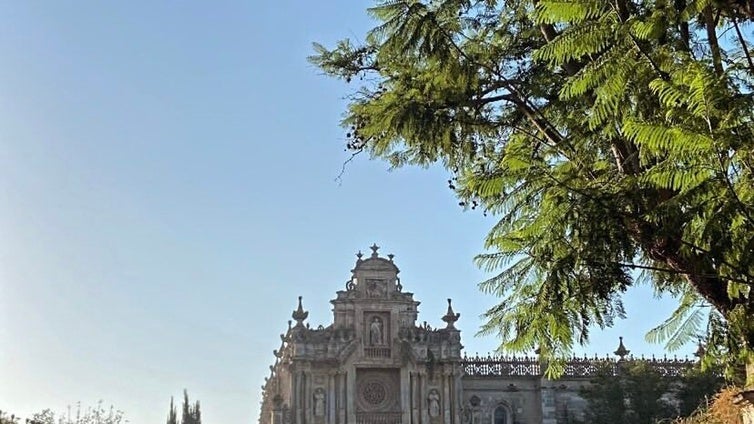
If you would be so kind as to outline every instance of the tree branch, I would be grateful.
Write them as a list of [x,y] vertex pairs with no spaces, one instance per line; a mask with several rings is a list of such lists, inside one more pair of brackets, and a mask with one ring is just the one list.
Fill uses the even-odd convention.
[[754,63],[748,49],[744,38],[741,32],[736,17],[732,17],[732,22],[737,35],[738,40],[741,45],[742,50],[747,60],[749,68],[750,73],[754,73]]
[[721,53],[716,33],[716,20],[713,15],[711,4],[704,8],[702,13],[705,29],[707,34],[708,42],[712,56],[713,65],[716,73],[719,76],[723,74],[723,69],[722,64]]
[[339,184],[337,185],[342,185],[342,178],[345,172],[346,168],[347,165],[359,154],[363,152],[364,148],[362,147],[357,150],[351,154],[349,158],[345,160],[342,164],[341,169],[337,176],[333,180]]

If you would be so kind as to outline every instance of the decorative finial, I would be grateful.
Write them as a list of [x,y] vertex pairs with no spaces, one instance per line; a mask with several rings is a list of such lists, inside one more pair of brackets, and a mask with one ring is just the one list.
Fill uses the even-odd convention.
[[393,262],[393,259],[395,255],[391,253],[392,254],[389,254],[387,255],[390,261]]
[[298,307],[292,314],[292,318],[297,321],[296,327],[300,327],[303,326],[303,322],[308,316],[308,311],[305,311],[302,306],[302,296],[298,296]]
[[358,261],[360,261],[363,256],[363,253],[359,250],[356,255]]
[[372,251],[371,257],[373,258],[377,258],[378,256],[378,252],[379,246],[375,245],[377,244],[375,242],[370,248]]
[[455,329],[454,324],[460,317],[460,313],[456,313],[453,311],[451,303],[452,299],[448,298],[448,308],[445,316],[442,317],[442,320],[447,323],[446,329]]
[[617,349],[614,353],[615,355],[619,356],[621,361],[625,359],[623,358],[628,355],[631,351],[627,349],[626,348],[623,343],[623,338],[621,335],[619,338],[619,345]]

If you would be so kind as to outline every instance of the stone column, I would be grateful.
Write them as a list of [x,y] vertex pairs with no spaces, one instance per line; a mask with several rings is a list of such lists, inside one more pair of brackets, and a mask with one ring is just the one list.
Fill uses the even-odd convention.
[[418,383],[418,373],[412,372],[410,375],[411,404],[410,406],[411,410],[411,419],[410,424],[419,424],[420,405],[420,401]]
[[291,404],[292,409],[293,419],[295,424],[300,424],[304,421],[301,413],[302,409],[301,402],[302,404],[301,393],[301,371],[295,370],[293,373],[293,375],[292,406]]
[[336,394],[335,387],[335,381],[336,373],[330,372],[327,377],[327,390],[325,420],[326,424],[335,424],[336,420],[335,415],[335,398]]
[[355,405],[354,398],[356,387],[356,378],[355,372],[347,373],[345,390],[346,394],[346,412],[347,418],[346,423],[351,424],[355,424],[356,422]]
[[301,374],[301,381],[300,408],[302,419],[302,424],[311,423],[309,407],[310,402],[309,385],[309,377],[306,372],[302,371]]
[[428,393],[427,376],[427,372],[421,372],[420,377],[419,391],[420,401],[420,424],[429,424],[428,403],[427,395]]
[[402,413],[402,423],[410,423],[412,413],[411,408],[411,401],[412,395],[411,390],[410,371],[404,367],[400,371],[400,382],[399,386],[400,394],[400,405]]
[[457,365],[454,365],[451,375],[451,424],[461,424],[461,397],[462,389],[460,376],[461,375]]
[[339,370],[336,376],[337,408],[337,418],[338,424],[346,424],[346,377],[345,372]]
[[443,369],[442,376],[442,383],[441,387],[442,391],[442,407],[444,423],[447,424],[451,424],[451,407],[450,409],[451,401],[451,396],[450,392],[451,384],[450,379],[452,378],[448,373],[447,369]]

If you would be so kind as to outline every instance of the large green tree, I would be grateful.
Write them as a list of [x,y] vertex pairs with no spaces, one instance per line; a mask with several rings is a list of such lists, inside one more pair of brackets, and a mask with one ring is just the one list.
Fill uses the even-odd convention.
[[587,342],[590,328],[608,326],[624,313],[620,297],[637,282],[637,272],[658,291],[678,297],[679,309],[651,335],[675,346],[688,340],[707,320],[708,358],[722,357],[739,364],[750,359],[754,342],[754,298],[754,139],[752,89],[754,70],[750,40],[754,4],[741,0],[387,0],[367,10],[377,23],[362,41],[343,40],[331,49],[317,44],[311,60],[325,72],[355,85],[345,116],[349,148],[389,162],[393,166],[442,164],[450,173],[449,185],[459,196],[461,206],[493,214],[500,219],[485,238],[489,252],[477,258],[480,267],[500,272],[480,286],[502,300],[487,312],[483,332],[498,334],[505,350],[530,351],[536,348],[554,363],[549,372],[559,372],[557,359],[567,356],[574,344]]

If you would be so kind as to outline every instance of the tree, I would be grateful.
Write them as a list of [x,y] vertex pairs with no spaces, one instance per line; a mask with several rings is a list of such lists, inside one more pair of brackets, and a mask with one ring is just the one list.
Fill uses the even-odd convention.
[[696,411],[710,402],[716,393],[724,387],[724,381],[719,367],[713,367],[703,370],[699,367],[694,367],[686,372],[682,377],[680,384],[675,393],[675,397],[678,402],[678,407],[679,415],[683,417],[691,416]]
[[[189,400],[186,389],[184,391],[184,401],[182,407],[182,415],[181,424],[201,424],[201,419],[200,404],[197,400],[192,406],[189,402]],[[171,407],[172,405],[172,398],[171,400]]]
[[[332,50],[317,44],[310,60],[328,74],[356,84],[343,123],[348,129],[347,149],[390,162],[391,166],[441,164],[450,172],[449,186],[457,193],[462,207],[494,214],[500,219],[485,238],[486,253],[476,257],[480,267],[500,273],[479,285],[483,291],[501,297],[500,303],[487,311],[482,333],[498,334],[502,348],[518,353],[538,349],[551,365],[547,373],[558,374],[574,343],[587,343],[590,328],[610,326],[615,318],[624,317],[621,295],[640,280],[650,281],[657,292],[678,296],[679,308],[650,336],[676,347],[704,330],[708,340],[707,363],[723,357],[732,366],[748,361],[751,386],[754,382],[754,296],[754,138],[752,88],[754,68],[746,27],[754,17],[754,4],[740,0],[385,0],[368,11],[379,22],[360,43],[343,39]],[[702,329],[705,314],[710,324]]]
[[22,422],[20,417],[18,417],[14,414],[10,414],[5,411],[0,411],[0,424],[19,424]]
[[[201,414],[199,401],[197,401],[193,404],[190,403],[187,392],[184,388],[184,396],[181,411],[182,411],[180,423],[183,424],[201,424]],[[169,410],[167,420],[167,424],[178,424],[177,411],[173,397],[171,397]]]
[[722,380],[717,370],[702,370],[698,367],[691,368],[680,378],[669,379],[663,376],[646,361],[622,361],[617,364],[618,373],[614,375],[612,366],[603,367],[589,385],[582,389],[580,394],[587,402],[583,424],[652,424],[656,422],[670,422],[671,418],[691,415],[722,387]]
[[167,420],[167,424],[178,424],[177,419],[177,411],[175,406],[174,403],[173,397],[171,396],[170,406]]
[[659,374],[644,361],[622,363],[619,375],[613,375],[610,368],[602,370],[593,380],[591,385],[583,389],[581,394],[588,404],[585,413],[585,424],[651,424],[677,416],[677,412],[668,396],[671,390],[671,382]]
[[39,413],[33,415],[31,421],[41,424],[123,424],[128,423],[124,416],[123,412],[115,409],[112,405],[107,409],[103,408],[102,401],[99,401],[96,406],[87,408],[82,410],[81,404],[79,402],[73,412],[69,407],[65,414],[61,412],[57,414],[50,409],[46,409]]

